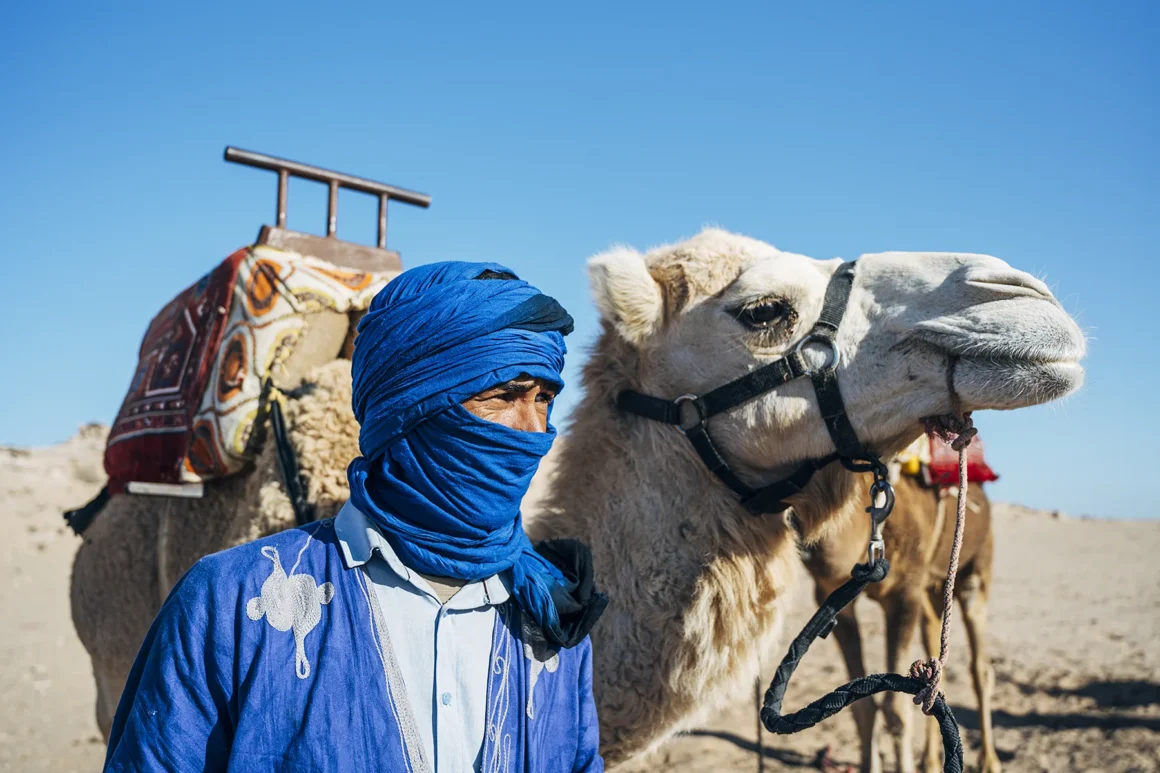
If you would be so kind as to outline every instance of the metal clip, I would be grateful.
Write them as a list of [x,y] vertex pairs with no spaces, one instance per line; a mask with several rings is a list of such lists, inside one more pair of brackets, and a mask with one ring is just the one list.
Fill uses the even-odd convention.
[[882,532],[884,523],[891,513],[895,502],[895,497],[893,489],[886,477],[875,470],[875,480],[870,489],[871,505],[865,509],[870,515],[870,535],[867,548],[869,566],[874,567],[877,562],[885,557],[885,544]]
[[[706,419],[704,407],[699,396],[695,394],[684,394],[672,401],[677,410],[677,427],[682,434],[687,434],[694,429],[703,425]],[[682,406],[686,404],[690,405],[696,411],[697,419],[695,423],[686,426],[681,420]]]

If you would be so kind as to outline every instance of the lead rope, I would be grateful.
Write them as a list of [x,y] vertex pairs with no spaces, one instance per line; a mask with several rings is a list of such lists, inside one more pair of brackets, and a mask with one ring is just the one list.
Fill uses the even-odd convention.
[[967,449],[977,432],[967,411],[959,417],[950,416],[942,417],[937,432],[945,438],[948,433],[957,435],[951,443],[952,449],[958,452],[958,488],[956,522],[953,543],[944,588],[939,658],[915,661],[910,668],[910,675],[925,682],[928,686],[914,696],[914,703],[922,706],[924,714],[931,714],[936,697],[943,695],[940,690],[942,673],[948,659],[951,615],[953,610],[955,580],[958,572],[961,548],[964,534],[967,500],[968,478]]
[[[795,712],[781,715],[781,707],[790,678],[814,640],[828,636],[835,626],[838,613],[858,596],[868,584],[883,581],[891,568],[884,556],[881,529],[893,506],[893,493],[880,463],[873,467],[875,482],[871,489],[871,534],[868,562],[854,566],[849,580],[830,595],[791,644],[773,677],[760,712],[761,724],[774,734],[792,734],[813,726],[839,712],[857,700],[887,691],[904,692],[915,696],[915,703],[922,704],[924,712],[938,720],[943,746],[943,773],[963,773],[962,745],[957,723],[943,693],[939,689],[942,671],[949,653],[949,635],[954,586],[965,525],[968,468],[965,450],[977,432],[967,411],[960,415],[943,417],[931,429],[944,438],[955,435],[951,445],[959,454],[959,485],[955,533],[944,592],[944,604],[939,658],[915,662],[908,676],[897,674],[876,674],[853,680]],[[878,493],[884,494],[882,506],[878,502]]]
[[758,661],[758,674],[755,678],[754,683],[754,693],[755,703],[758,709],[758,714],[756,732],[757,773],[764,773],[764,738],[763,734],[764,730],[760,713],[762,693],[761,692],[761,660],[759,654]]

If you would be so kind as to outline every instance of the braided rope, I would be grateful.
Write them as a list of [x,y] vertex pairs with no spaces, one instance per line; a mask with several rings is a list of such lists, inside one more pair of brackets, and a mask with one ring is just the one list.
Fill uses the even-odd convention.
[[[877,674],[853,680],[797,711],[781,715],[781,705],[791,677],[813,641],[828,634],[833,629],[838,613],[856,598],[869,583],[882,581],[887,575],[890,567],[888,560],[882,559],[872,565],[860,564],[854,567],[852,578],[832,593],[820,607],[793,642],[780,664],[766,693],[760,716],[765,729],[777,734],[792,734],[811,727],[844,709],[855,701],[886,691],[895,691],[915,695],[927,688],[928,683],[923,679],[895,674]],[[938,721],[944,749],[944,773],[962,773],[963,753],[957,723],[943,696],[935,696],[931,713]]]
[[837,614],[857,597],[869,583],[882,581],[889,572],[889,562],[883,559],[871,565],[859,564],[854,567],[851,579],[831,594],[794,640],[779,666],[767,691],[760,715],[762,725],[774,734],[792,734],[813,726],[839,712],[856,701],[888,690],[914,695],[914,702],[938,721],[944,749],[944,773],[963,773],[963,753],[957,723],[940,687],[942,674],[949,652],[950,623],[954,597],[954,586],[958,571],[966,517],[968,474],[966,450],[976,432],[968,412],[960,415],[943,417],[935,429],[943,436],[955,435],[951,445],[959,454],[958,474],[959,480],[955,532],[944,590],[942,622],[939,657],[914,662],[908,676],[896,674],[876,674],[852,680],[793,713],[781,715],[781,707],[790,678],[814,640],[828,635],[836,623]]
[[[968,477],[966,450],[976,433],[969,412],[958,412],[960,402],[954,388],[954,370],[958,358],[950,358],[947,372],[947,383],[956,413],[931,420],[927,426],[944,438],[954,437],[950,444],[958,454],[959,485],[955,532],[944,591],[942,625],[939,657],[917,662],[911,666],[910,675],[878,674],[852,680],[795,712],[782,716],[781,707],[790,678],[814,640],[828,635],[834,629],[838,613],[856,598],[869,583],[882,581],[891,567],[884,558],[869,564],[855,565],[849,580],[830,595],[793,641],[773,677],[760,712],[761,724],[772,733],[792,734],[813,726],[841,711],[855,701],[887,690],[915,695],[915,703],[922,704],[924,712],[938,720],[944,750],[943,773],[963,773],[963,751],[957,723],[943,693],[939,689],[943,669],[948,656],[951,613],[965,525]],[[848,469],[858,471],[843,460]]]
[[944,437],[949,434],[956,435],[950,445],[958,452],[958,490],[956,520],[953,544],[943,591],[943,605],[940,641],[940,652],[938,657],[917,661],[911,665],[909,673],[911,677],[923,681],[926,686],[915,695],[914,703],[921,706],[924,713],[931,714],[936,700],[942,694],[940,690],[942,674],[949,655],[950,624],[953,610],[954,590],[959,567],[961,549],[965,528],[968,480],[967,448],[977,433],[969,413],[963,413],[961,417],[951,416],[940,417],[936,431]]

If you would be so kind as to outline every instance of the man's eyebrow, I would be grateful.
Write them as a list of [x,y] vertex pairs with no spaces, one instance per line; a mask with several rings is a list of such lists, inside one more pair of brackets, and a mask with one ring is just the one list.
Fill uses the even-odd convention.
[[499,387],[503,392],[508,393],[525,394],[533,390],[536,386],[534,382],[509,381]]

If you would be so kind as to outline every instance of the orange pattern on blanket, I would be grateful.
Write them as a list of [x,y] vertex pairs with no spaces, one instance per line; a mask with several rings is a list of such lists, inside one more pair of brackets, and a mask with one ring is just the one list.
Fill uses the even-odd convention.
[[222,460],[218,452],[219,443],[212,423],[208,421],[202,420],[195,425],[186,457],[186,469],[201,478],[205,478],[217,476],[227,473],[228,469]]
[[318,267],[314,271],[334,279],[352,291],[357,291],[366,288],[374,279],[374,275],[363,272],[349,272]]
[[217,382],[217,400],[226,401],[240,392],[243,387],[247,364],[246,347],[245,337],[239,333],[235,333],[224,346],[220,361]]
[[281,271],[281,266],[277,263],[267,260],[259,260],[253,269],[246,287],[246,299],[251,313],[255,316],[261,316],[267,314],[273,307],[278,295],[278,277]]

